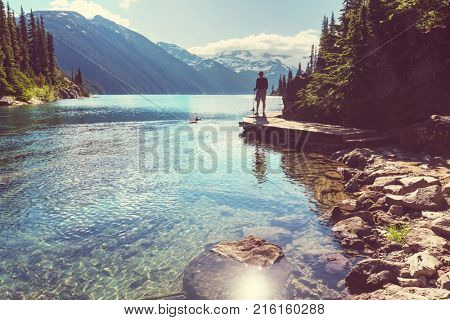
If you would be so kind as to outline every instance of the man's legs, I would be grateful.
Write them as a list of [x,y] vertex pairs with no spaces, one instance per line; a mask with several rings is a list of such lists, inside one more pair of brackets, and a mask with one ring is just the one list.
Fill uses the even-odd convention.
[[256,115],[259,114],[259,108],[261,100],[257,92],[256,97],[256,113],[255,113]]
[[263,102],[263,114],[265,117],[266,111],[266,99],[264,96],[262,100]]

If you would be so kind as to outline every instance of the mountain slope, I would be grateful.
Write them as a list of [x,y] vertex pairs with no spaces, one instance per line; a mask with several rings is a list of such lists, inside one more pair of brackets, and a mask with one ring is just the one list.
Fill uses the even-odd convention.
[[220,63],[211,59],[205,59],[193,54],[182,48],[175,45],[162,42],[157,42],[158,45],[170,54],[189,65],[214,84],[222,93],[229,94],[242,94],[251,92],[253,86],[253,82],[256,75],[252,73],[251,77],[236,72],[226,67]]
[[97,15],[92,21],[74,12],[42,11],[35,14],[43,16],[46,24],[47,30],[54,35],[56,53],[60,66],[67,72],[71,72],[72,68],[81,68],[86,78],[97,84],[108,94],[150,93],[155,94],[211,94],[220,93],[219,89],[201,74],[181,61],[177,59],[143,36]]

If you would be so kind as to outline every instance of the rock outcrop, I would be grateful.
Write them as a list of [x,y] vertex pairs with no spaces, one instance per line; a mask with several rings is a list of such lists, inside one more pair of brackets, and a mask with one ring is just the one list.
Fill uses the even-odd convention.
[[442,217],[433,221],[431,225],[431,229],[438,235],[447,239],[448,240],[450,240],[450,217]]
[[433,288],[404,287],[401,287],[397,285],[388,285],[387,287],[376,291],[359,295],[354,299],[365,300],[443,300],[450,299],[450,291],[448,290]]
[[400,130],[399,141],[401,146],[408,149],[420,152],[424,151],[431,154],[448,155],[450,151],[449,143],[450,139],[450,116],[440,116],[434,115],[425,122],[410,126],[401,131]]
[[358,263],[351,271],[345,279],[346,285],[349,289],[351,293],[356,294],[373,291],[381,288],[385,285],[391,283],[397,283],[397,279],[399,276],[402,264],[378,259],[368,259]]
[[407,259],[405,263],[409,265],[410,276],[417,278],[423,276],[427,278],[431,277],[436,274],[438,269],[440,265],[440,262],[426,251],[415,254]]
[[263,239],[253,236],[249,236],[240,241],[223,241],[214,246],[211,251],[223,257],[227,257],[242,263],[264,267],[272,265],[284,257],[282,250],[278,245],[272,244],[267,242]]
[[[337,237],[342,239],[341,246],[350,252],[361,253],[372,258],[359,262],[347,276],[345,283],[354,299],[445,299],[449,297],[450,275],[450,210],[450,192],[448,171],[450,163],[447,159],[402,152],[398,150],[389,151],[385,149],[368,151],[364,153],[358,149],[351,152],[336,152],[333,156],[353,168],[340,168],[339,172],[347,185],[346,191],[352,192],[356,199],[344,202],[333,208],[328,215],[334,225],[333,230]],[[360,157],[367,157],[363,161]]]

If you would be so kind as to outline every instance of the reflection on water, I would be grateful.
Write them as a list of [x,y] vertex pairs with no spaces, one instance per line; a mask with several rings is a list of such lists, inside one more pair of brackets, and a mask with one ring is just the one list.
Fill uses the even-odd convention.
[[[317,218],[321,211],[344,195],[334,172],[336,164],[318,155],[303,155],[291,150],[282,150],[246,141],[240,137],[237,123],[252,103],[252,96],[207,97],[197,96],[152,96],[153,105],[140,97],[105,97],[74,101],[64,101],[42,106],[0,109],[0,299],[136,299],[170,295],[183,291],[183,272],[189,262],[201,253],[206,246],[224,239],[239,239],[250,232],[282,245],[288,259],[294,266],[291,275],[290,296],[301,298],[334,297],[341,289],[337,284],[344,276],[345,270],[330,273],[319,257],[341,251],[330,232],[330,227]],[[150,147],[143,159],[140,132],[149,130],[160,135],[146,134],[144,143]],[[205,120],[194,126],[187,125],[185,119],[198,116]],[[269,111],[281,107],[279,98],[270,98]],[[164,135],[168,128],[180,131],[175,143],[173,134]],[[182,151],[174,158],[173,145],[179,146]],[[149,169],[157,162],[153,170],[142,170],[142,158]],[[177,170],[193,163],[193,170]],[[244,286],[241,292],[244,296],[249,289]],[[165,107],[163,112],[153,104]]]
[[253,171],[256,178],[260,184],[262,184],[268,180],[266,180],[267,172],[267,168],[265,151],[263,147],[258,143],[256,143],[255,146],[255,153],[254,151],[255,156],[254,167]]

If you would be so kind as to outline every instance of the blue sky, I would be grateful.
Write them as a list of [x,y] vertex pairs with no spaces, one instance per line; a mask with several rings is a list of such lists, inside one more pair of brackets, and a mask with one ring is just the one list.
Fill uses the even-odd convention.
[[25,10],[63,9],[76,11],[89,18],[97,14],[131,28],[145,35],[153,41],[161,41],[174,43],[204,56],[212,55],[220,51],[232,49],[249,49],[255,51],[265,51],[273,53],[283,53],[295,55],[305,55],[312,43],[317,41],[322,19],[325,14],[330,15],[333,10],[337,14],[341,6],[342,0],[217,0],[10,0],[11,7],[18,10],[22,4]]

